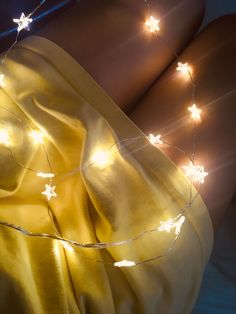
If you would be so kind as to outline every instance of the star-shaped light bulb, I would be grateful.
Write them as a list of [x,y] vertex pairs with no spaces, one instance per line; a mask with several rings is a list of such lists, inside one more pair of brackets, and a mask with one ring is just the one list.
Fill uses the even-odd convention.
[[177,71],[181,71],[182,73],[187,74],[191,73],[191,69],[189,65],[187,64],[189,63],[186,63],[178,62],[178,65],[176,69]]
[[160,29],[159,25],[158,25],[159,23],[159,19],[157,19],[152,16],[151,16],[146,20],[145,24],[151,33],[157,33]]
[[19,32],[24,29],[29,30],[29,24],[32,23],[33,19],[28,16],[24,16],[26,15],[23,13],[22,13],[19,19],[14,18],[13,21],[15,23],[18,25],[17,31]]
[[192,182],[203,183],[204,183],[204,179],[208,174],[208,173],[204,171],[204,167],[199,165],[194,165],[192,161],[189,162],[191,163],[187,166],[183,166],[184,172],[185,170],[185,174]]
[[191,113],[191,118],[195,121],[200,121],[201,119],[201,109],[200,109],[194,104],[190,107],[188,107],[188,109]]
[[159,138],[161,138],[161,135],[160,134],[155,136],[156,135],[150,134],[149,135],[147,138],[151,144],[155,146],[161,144],[163,144],[163,141]]
[[43,141],[44,134],[40,131],[36,130],[32,130],[30,133],[30,135],[33,139],[36,144],[43,144],[44,140]]
[[38,177],[47,178],[52,178],[56,175],[55,174],[51,173],[38,172],[37,175]]
[[123,260],[121,261],[116,262],[115,261],[114,266],[119,267],[131,267],[136,265],[137,264],[133,261]]
[[160,231],[167,231],[169,233],[173,227],[173,230],[175,227],[175,234],[178,235],[180,233],[181,229],[182,226],[185,220],[185,216],[181,216],[180,219],[178,215],[177,217],[168,219],[167,221],[161,221],[160,224],[161,224],[159,228],[157,229]]
[[10,144],[10,137],[8,131],[4,129],[0,129],[0,144],[3,144],[7,146]]
[[50,201],[52,197],[57,197],[57,193],[56,195],[55,190],[56,186],[51,186],[51,184],[48,185],[47,183],[45,186],[45,190],[42,192],[40,193],[46,196],[48,200],[49,201]]
[[93,164],[94,165],[98,168],[101,169],[105,168],[105,167],[110,165],[114,162],[113,161],[112,155],[110,151],[100,150],[98,150],[92,155],[91,160]]
[[5,82],[4,81],[5,77],[4,74],[0,74],[0,87],[4,87],[5,86]]

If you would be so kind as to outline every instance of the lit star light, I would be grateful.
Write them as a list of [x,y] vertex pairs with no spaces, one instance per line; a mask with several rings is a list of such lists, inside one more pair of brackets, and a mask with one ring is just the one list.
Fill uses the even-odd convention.
[[5,78],[4,74],[0,74],[0,87],[4,87],[5,85],[4,78]]
[[167,231],[169,233],[173,227],[174,229],[175,227],[175,234],[178,235],[180,233],[182,225],[183,224],[185,220],[185,216],[181,216],[176,222],[176,220],[179,216],[176,217],[172,219],[168,219],[167,221],[162,221],[160,222],[161,226],[157,229],[160,231]]
[[187,166],[183,166],[184,171],[185,169],[185,174],[192,182],[203,183],[204,183],[204,179],[208,174],[208,173],[204,171],[204,167],[199,165],[194,165],[191,161],[190,164]]
[[115,261],[114,266],[119,267],[131,267],[136,265],[137,264],[133,261],[123,260],[122,261],[116,262]]
[[24,15],[26,14],[22,13],[20,18],[18,19],[14,18],[13,21],[14,23],[18,24],[18,26],[17,31],[19,32],[24,29],[29,30],[29,24],[32,23],[33,19],[31,18],[28,17],[30,16],[26,16]]
[[42,144],[43,144],[44,140],[43,139],[44,136],[43,133],[37,130],[32,130],[30,133],[30,135],[33,139],[35,143]]
[[10,137],[8,131],[4,129],[0,129],[0,144],[3,144],[7,146],[10,144]]
[[178,67],[175,69],[178,71],[180,71],[185,74],[189,74],[191,71],[191,69],[189,65],[187,64],[189,63],[186,63],[178,62]]
[[52,173],[48,173],[38,172],[37,175],[38,177],[47,178],[52,178],[56,175]]
[[188,107],[188,109],[191,113],[191,118],[195,121],[200,121],[201,119],[201,109],[197,108],[198,107],[194,104],[190,107]]
[[146,20],[145,24],[148,28],[151,33],[157,33],[160,29],[160,28],[158,24],[159,24],[159,20],[157,19],[152,16],[150,16],[148,20]]
[[51,197],[57,197],[57,195],[54,190],[55,190],[56,186],[52,186],[47,184],[45,186],[45,191],[41,192],[41,194],[45,195],[50,202]]
[[161,135],[160,134],[155,136],[156,135],[150,134],[149,135],[147,138],[151,144],[155,146],[155,145],[162,144],[163,144],[163,141],[159,138],[161,138]]

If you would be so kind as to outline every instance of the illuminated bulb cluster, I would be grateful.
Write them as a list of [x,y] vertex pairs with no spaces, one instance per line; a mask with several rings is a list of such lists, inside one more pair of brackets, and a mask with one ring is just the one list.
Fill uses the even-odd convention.
[[208,174],[208,173],[204,171],[204,167],[199,165],[194,165],[193,162],[189,162],[191,163],[187,166],[183,166],[184,172],[185,170],[185,174],[192,182],[203,183],[204,183],[204,179]]
[[186,63],[178,62],[178,66],[177,66],[176,70],[181,72],[185,74],[187,74],[191,73],[191,69],[189,65],[187,64],[189,63]]
[[156,135],[150,134],[149,135],[147,138],[151,144],[155,146],[155,145],[159,145],[164,143],[163,142],[160,138],[161,138],[161,135],[160,134],[155,136]]
[[159,25],[157,24],[159,24],[159,20],[155,18],[152,16],[151,16],[147,19],[149,20],[146,20],[145,24],[151,33],[157,33],[160,29]]
[[24,29],[28,30],[29,32],[29,24],[32,23],[33,19],[28,16],[24,16],[26,15],[23,13],[22,13],[19,19],[14,18],[13,21],[15,23],[18,25],[17,31],[19,32]]
[[116,262],[115,261],[114,266],[119,267],[131,267],[136,265],[137,264],[133,261],[123,260],[121,261]]
[[0,88],[5,86],[4,78],[5,80],[5,78],[4,74],[0,74]]
[[191,113],[191,118],[195,121],[200,121],[201,119],[201,109],[197,108],[198,107],[194,104],[190,107],[188,107],[188,109]]
[[185,216],[181,216],[178,220],[178,215],[177,217],[168,219],[167,221],[161,221],[160,223],[160,227],[157,229],[160,231],[165,231],[169,233],[171,230],[175,228],[175,234],[178,235],[180,233],[182,225],[183,224],[185,220]]

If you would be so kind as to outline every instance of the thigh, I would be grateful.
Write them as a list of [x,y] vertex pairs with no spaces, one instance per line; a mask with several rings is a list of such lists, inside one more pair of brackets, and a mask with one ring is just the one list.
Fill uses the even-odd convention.
[[[204,165],[209,174],[200,192],[208,207],[215,227],[217,226],[235,191],[236,179],[236,91],[235,87],[236,75],[236,65],[235,61],[236,49],[236,35],[234,31],[236,27],[236,15],[231,15],[219,19],[213,23],[197,37],[181,55],[181,60],[188,62],[192,65],[192,74],[196,84],[196,98],[198,106],[202,109],[203,122],[198,126],[196,162]],[[176,61],[168,70],[154,85],[138,104],[136,108],[130,114],[131,119],[146,133],[160,133],[168,142],[181,147],[187,152],[192,152],[191,122],[187,108],[191,105],[191,84],[189,78],[183,77],[176,70]],[[180,154],[176,150],[162,146],[168,155],[180,166],[187,163],[186,157]]]
[[171,43],[173,50],[179,51],[192,37],[199,26],[203,14],[204,0],[187,0],[183,1],[171,0],[160,1],[149,0],[152,9],[148,13],[144,0],[89,0],[81,0],[77,5],[51,22],[37,34],[51,40],[58,44],[73,56],[95,79],[118,104],[122,109],[127,110],[145,91],[173,58],[173,53],[154,36],[147,32],[144,26],[145,21],[149,13],[159,18],[164,35]]

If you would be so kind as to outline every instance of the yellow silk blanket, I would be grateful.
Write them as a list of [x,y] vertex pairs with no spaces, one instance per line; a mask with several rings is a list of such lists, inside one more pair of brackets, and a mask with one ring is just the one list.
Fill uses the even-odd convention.
[[[1,70],[5,77],[5,85],[0,91],[0,127],[9,130],[9,146],[0,145],[1,160],[0,189],[0,221],[14,224],[31,232],[56,234],[49,213],[53,214],[61,234],[64,238],[83,243],[120,241],[131,238],[160,225],[160,221],[165,221],[177,215],[189,200],[189,182],[178,168],[157,148],[150,144],[142,133],[112,101],[81,66],[63,50],[48,40],[35,36],[24,40],[9,55]],[[212,247],[212,227],[206,207],[199,196],[187,211],[187,216],[179,237],[172,249],[168,250],[175,236],[174,230],[148,233],[131,243],[100,250],[74,247],[74,251],[68,250],[57,240],[25,236],[19,232],[5,226],[0,226],[0,313],[13,313],[41,314],[78,313],[111,314],[147,313],[174,314],[190,313],[198,292],[202,274]],[[48,204],[43,191],[48,180],[37,176],[35,172],[56,173],[53,183],[57,197],[52,197]],[[138,262],[168,253],[166,257],[128,268],[113,267],[113,262],[125,260]],[[28,128],[44,132],[44,146],[32,142]]]

